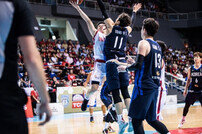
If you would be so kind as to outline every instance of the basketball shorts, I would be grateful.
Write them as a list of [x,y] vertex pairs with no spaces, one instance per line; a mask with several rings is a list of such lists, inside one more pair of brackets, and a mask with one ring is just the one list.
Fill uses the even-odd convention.
[[24,110],[24,105],[25,105],[27,101],[27,97],[26,94],[23,89],[20,89],[17,85],[15,86],[14,87],[13,84],[8,83],[13,86],[7,86],[5,88],[1,86],[0,95],[0,105],[1,109],[0,112],[0,120],[1,118],[0,124],[1,128],[0,130],[2,134],[28,134],[28,126]]
[[89,99],[88,105],[90,106],[88,107],[94,107],[96,104],[96,108],[97,107],[104,105],[102,101],[101,102],[100,93],[100,89],[97,90],[99,91],[97,91],[92,95],[91,96]]
[[157,119],[159,120],[163,120],[162,113],[161,112],[165,106],[166,104],[167,93],[167,89],[165,87],[164,89],[160,87],[158,91],[157,106],[156,110],[157,112]]
[[101,90],[100,97],[102,101],[105,105],[107,107],[112,104],[112,95],[110,95],[107,91],[108,85],[106,81],[105,82]]
[[186,103],[192,105],[198,100],[198,102],[199,100],[202,106],[202,93],[193,93],[195,92],[191,93],[189,92],[186,97],[185,100]]
[[101,83],[103,79],[103,78],[106,74],[106,63],[96,62],[95,61],[94,68],[94,69],[91,76],[91,85],[92,83],[92,82],[96,82]]
[[[129,85],[129,79],[128,72],[121,72],[119,73],[117,69],[118,65],[116,63],[112,62],[107,62],[106,65],[106,74],[108,86],[108,92],[109,92],[115,89],[120,89],[121,87],[125,87]],[[118,60],[121,62],[127,62],[124,60]]]
[[[139,93],[134,93],[134,92],[138,92],[140,91],[137,86],[136,88],[135,86],[132,97],[129,110],[129,117],[138,119],[143,120],[145,119],[150,122],[151,121],[155,121],[156,119],[156,106],[158,94],[158,89],[154,90],[141,90],[143,91],[140,95]],[[136,94],[135,98],[134,96]]]

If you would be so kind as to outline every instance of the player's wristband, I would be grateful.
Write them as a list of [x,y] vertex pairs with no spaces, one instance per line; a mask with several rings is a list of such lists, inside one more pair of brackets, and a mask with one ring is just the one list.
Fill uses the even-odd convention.
[[102,0],[97,0],[99,6],[101,11],[104,18],[104,19],[108,19],[109,17],[106,11],[104,4]]
[[132,15],[131,19],[132,21],[131,28],[133,28],[135,24],[136,18],[136,12],[132,12]]

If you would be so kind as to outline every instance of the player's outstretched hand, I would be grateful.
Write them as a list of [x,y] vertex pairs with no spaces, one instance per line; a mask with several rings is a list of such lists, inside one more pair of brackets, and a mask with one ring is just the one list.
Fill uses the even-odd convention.
[[126,67],[128,66],[121,65],[117,67],[118,72],[126,72]]
[[127,61],[128,64],[132,64],[135,63],[134,59],[132,59],[129,55]]
[[79,5],[75,2],[70,0],[69,2],[73,7],[77,9],[78,7],[79,9]]
[[40,125],[40,126],[45,124],[50,121],[52,114],[50,109],[48,105],[48,103],[42,103],[41,105],[40,103],[39,112],[39,117],[41,121],[43,115],[46,114],[45,119],[46,120],[38,124]]
[[136,3],[133,7],[133,12],[137,12],[140,8],[141,10],[142,4],[140,3]]
[[185,91],[184,89],[183,96],[186,97],[187,93],[186,89]]

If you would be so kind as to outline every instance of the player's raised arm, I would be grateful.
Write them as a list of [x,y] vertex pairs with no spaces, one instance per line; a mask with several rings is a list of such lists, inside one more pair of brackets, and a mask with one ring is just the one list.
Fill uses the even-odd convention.
[[99,6],[101,11],[104,18],[104,21],[107,27],[109,33],[110,32],[111,32],[112,29],[114,25],[114,21],[110,18],[109,17],[106,11],[106,9],[102,0],[97,0]]
[[127,28],[129,33],[133,32],[132,31],[132,27],[133,29],[136,19],[136,15],[137,11],[139,11],[141,9],[142,5],[141,3],[138,3],[133,6],[133,10],[131,19],[132,21],[131,26],[128,26]]
[[88,27],[90,33],[92,37],[94,36],[97,30],[89,17],[83,12],[79,6],[79,5],[72,1],[73,2],[70,1],[69,3],[77,10],[82,18],[86,23]]

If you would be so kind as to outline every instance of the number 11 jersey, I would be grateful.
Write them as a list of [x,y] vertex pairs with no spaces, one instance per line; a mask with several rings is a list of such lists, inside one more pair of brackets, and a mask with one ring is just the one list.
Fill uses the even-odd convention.
[[106,37],[104,48],[104,52],[106,60],[106,61],[112,59],[116,59],[118,57],[123,57],[127,56],[125,54],[124,48],[125,49],[128,37],[128,33],[129,35],[127,28],[123,28],[119,26],[114,26],[111,33]]

